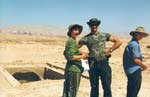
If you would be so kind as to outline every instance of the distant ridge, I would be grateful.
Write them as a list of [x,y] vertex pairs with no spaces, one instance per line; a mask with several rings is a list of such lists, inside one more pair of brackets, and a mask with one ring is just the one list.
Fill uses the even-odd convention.
[[36,35],[51,36],[65,36],[66,34],[67,29],[66,28],[51,26],[11,26],[9,27],[1,28],[1,32],[11,33],[16,34],[23,34]]
[[[52,25],[48,26],[44,26],[40,25],[42,26],[38,25],[40,26],[11,26],[3,28],[0,29],[0,32],[10,33],[17,34],[22,34],[33,35],[48,36],[67,36],[67,34],[66,34],[68,30],[68,29],[64,27],[50,26]],[[118,32],[114,33],[111,33],[111,34],[116,36],[118,37],[122,37],[126,38],[131,37],[129,34],[129,32]],[[86,32],[82,31],[84,32],[78,37],[81,37],[89,33],[90,32]]]
[[129,32],[115,32],[117,33],[112,33],[112,35],[114,35],[118,37],[121,37],[126,38],[130,37]]
[[[117,32],[115,33],[111,33],[114,35],[120,37],[127,38],[131,37],[129,33],[131,32]],[[150,35],[149,31],[148,34]]]

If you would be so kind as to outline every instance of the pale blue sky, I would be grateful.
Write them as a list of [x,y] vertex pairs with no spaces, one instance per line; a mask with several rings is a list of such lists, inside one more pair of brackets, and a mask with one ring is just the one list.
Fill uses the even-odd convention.
[[65,27],[67,28],[69,24],[74,23],[78,23],[84,26],[84,30],[87,31],[89,30],[87,25],[86,24],[86,23],[90,18],[95,17],[101,20],[102,21],[101,30],[105,32],[128,32],[135,29],[136,26],[144,26],[147,31],[150,31],[150,0],[0,0],[0,25],[1,27],[5,26],[18,25],[51,25]]

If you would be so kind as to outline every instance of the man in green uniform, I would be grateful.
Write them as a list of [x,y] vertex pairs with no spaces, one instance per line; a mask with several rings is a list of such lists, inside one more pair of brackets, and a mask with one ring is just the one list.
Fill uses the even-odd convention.
[[67,34],[68,34],[69,37],[66,43],[65,52],[64,50],[64,55],[67,61],[66,67],[65,70],[65,79],[64,86],[63,97],[76,97],[80,82],[81,74],[83,71],[83,69],[81,63],[81,59],[84,59],[88,57],[89,56],[85,53],[80,52],[78,46],[76,42],[76,38],[82,31],[82,26],[77,24],[74,24],[69,26],[69,30]]
[[[90,97],[99,97],[99,78],[101,78],[103,90],[104,90],[104,97],[112,97],[111,90],[111,69],[109,65],[108,58],[111,54],[112,52],[118,48],[119,48],[122,43],[120,40],[108,33],[100,33],[98,30],[98,26],[100,25],[101,21],[95,18],[91,18],[87,23],[89,26],[91,30],[91,32],[87,35],[82,38],[81,39],[79,42],[79,49],[82,45],[86,45],[88,47],[89,53],[89,61],[90,67],[89,74],[91,86],[91,90]],[[114,45],[110,48],[106,49],[106,42],[109,41],[110,41],[114,43]]]

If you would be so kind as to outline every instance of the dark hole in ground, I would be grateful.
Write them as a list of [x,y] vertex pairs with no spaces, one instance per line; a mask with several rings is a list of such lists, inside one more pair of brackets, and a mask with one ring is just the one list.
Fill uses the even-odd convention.
[[64,79],[64,75],[55,71],[54,71],[50,69],[45,68],[44,71],[44,77],[42,78],[47,79],[55,80]]
[[24,69],[20,68],[22,69],[18,68],[13,68],[15,69],[11,68],[7,68],[7,69],[13,76],[13,77],[21,83],[26,83],[34,81],[37,81],[45,79],[55,80],[64,79],[64,75],[60,73],[55,70],[55,71],[51,69],[45,68],[22,68]]
[[32,72],[28,72],[24,73],[20,72],[16,72],[16,73],[12,75],[21,83],[24,83],[29,82],[42,80],[40,78],[36,73]]

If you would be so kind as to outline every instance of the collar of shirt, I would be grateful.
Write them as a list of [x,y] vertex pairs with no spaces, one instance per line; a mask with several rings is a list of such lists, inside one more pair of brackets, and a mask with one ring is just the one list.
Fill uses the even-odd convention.
[[71,39],[75,40],[77,40],[72,37],[68,37]]
[[136,38],[132,38],[131,42],[132,41],[136,41],[139,45],[139,42]]
[[96,32],[93,34],[91,31],[90,35],[97,35],[100,33],[98,32]]

